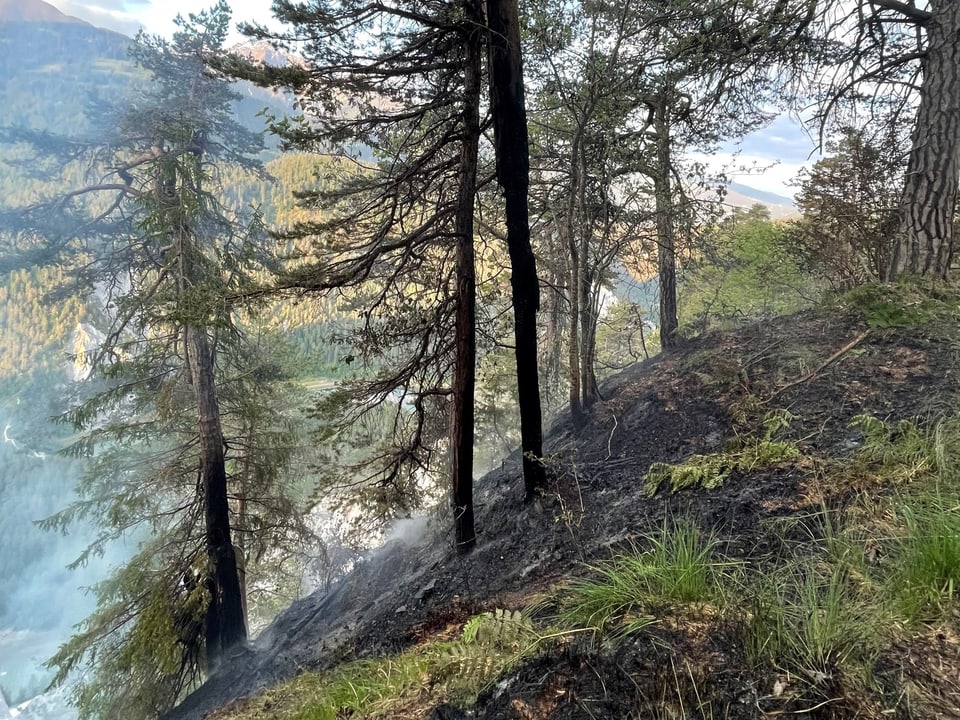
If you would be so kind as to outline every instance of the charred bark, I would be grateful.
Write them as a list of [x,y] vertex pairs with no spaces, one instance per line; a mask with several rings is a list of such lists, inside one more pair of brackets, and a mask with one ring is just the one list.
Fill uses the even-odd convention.
[[480,0],[463,0],[468,27],[465,43],[463,117],[459,177],[458,207],[456,220],[457,250],[456,254],[457,304],[455,324],[456,348],[454,368],[452,434],[452,465],[453,499],[456,548],[461,554],[469,552],[476,544],[473,501],[473,466],[475,417],[476,315],[476,282],[474,236],[474,221],[478,149],[480,133],[479,111],[481,87],[481,58],[483,15]]
[[660,332],[661,345],[664,349],[674,347],[677,343],[678,316],[677,309],[675,229],[673,219],[673,194],[671,184],[671,155],[668,99],[663,94],[657,101],[654,110],[654,126],[657,154],[654,175],[654,188],[658,253]]
[[511,281],[515,323],[515,341],[525,497],[530,500],[547,481],[542,461],[542,425],[537,356],[537,314],[539,307],[539,288],[534,254],[531,246],[528,209],[529,169],[529,147],[525,105],[517,0],[486,0],[489,26],[491,111],[493,124],[498,182],[504,193],[508,246],[512,270]]
[[224,446],[214,374],[213,353],[206,329],[189,327],[186,331],[191,379],[197,404],[200,454],[200,471],[204,497],[206,547],[209,564],[207,587],[210,592],[210,601],[205,620],[205,635],[208,667],[215,667],[224,651],[246,640],[246,629],[236,555],[231,539]]

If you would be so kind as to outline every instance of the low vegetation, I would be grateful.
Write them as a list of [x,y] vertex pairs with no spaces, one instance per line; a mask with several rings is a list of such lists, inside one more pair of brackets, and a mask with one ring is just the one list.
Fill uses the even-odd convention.
[[645,476],[645,488],[647,495],[652,497],[666,480],[672,493],[689,488],[715,489],[721,485],[735,472],[743,474],[757,469],[764,468],[799,459],[803,454],[794,442],[775,440],[773,436],[789,426],[791,415],[786,410],[765,415],[762,425],[764,430],[761,436],[736,436],[729,451],[717,453],[692,455],[683,462],[678,464],[652,463]]
[[[648,497],[666,483],[670,492],[662,497],[712,492],[735,474],[745,488],[765,473],[807,474],[813,487],[830,489],[813,509],[768,516],[760,531],[763,542],[745,552],[735,536],[721,536],[693,517],[671,516],[655,532],[626,537],[606,558],[580,567],[575,576],[517,610],[492,610],[427,634],[415,647],[394,656],[345,663],[324,672],[306,674],[218,713],[216,719],[312,718],[460,717],[470,707],[477,717],[501,717],[506,696],[516,717],[549,717],[558,704],[579,702],[555,678],[579,667],[602,679],[604,667],[626,668],[646,651],[656,672],[624,671],[636,686],[636,708],[653,709],[657,717],[758,717],[766,714],[801,713],[809,717],[926,718],[950,706],[960,610],[960,414],[944,414],[890,421],[869,413],[851,414],[843,428],[850,451],[841,456],[818,452],[800,435],[805,418],[775,407],[738,427],[726,452],[690,453],[682,463],[652,465],[644,478]],[[945,291],[915,303],[904,321],[926,338],[952,334],[946,322],[957,299]],[[886,291],[860,290],[843,300],[877,333],[895,332],[902,321],[884,314]],[[540,707],[510,694],[522,679],[540,686]],[[723,694],[737,679],[745,678],[740,710]],[[710,674],[710,662],[720,662],[730,678],[717,682]],[[723,648],[720,660],[697,656],[705,648]],[[910,295],[918,291],[909,284],[893,291]]]

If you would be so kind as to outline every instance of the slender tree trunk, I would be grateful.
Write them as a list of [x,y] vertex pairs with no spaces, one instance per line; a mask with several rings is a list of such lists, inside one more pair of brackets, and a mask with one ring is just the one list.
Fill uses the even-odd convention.
[[210,567],[208,586],[211,596],[206,619],[205,633],[208,665],[215,667],[224,650],[246,640],[246,628],[235,552],[231,540],[223,438],[214,376],[213,355],[206,329],[188,327],[186,331],[189,354],[189,363],[198,410],[198,419],[202,484],[204,495],[206,543]]
[[671,156],[668,100],[665,94],[657,98],[654,114],[654,129],[656,137],[657,156],[654,181],[660,300],[660,329],[661,347],[668,348],[675,346],[677,342],[678,317],[677,308],[675,230],[673,220],[673,202],[671,182]]
[[[216,667],[224,650],[244,641],[247,637],[242,593],[235,552],[231,539],[228,495],[223,436],[216,387],[213,348],[206,328],[187,325],[183,327],[183,339],[187,360],[187,369],[196,401],[200,455],[200,477],[203,496],[206,547],[209,565],[205,585],[210,597],[204,621],[206,660],[209,671]],[[157,199],[163,205],[174,242],[178,270],[177,289],[181,299],[199,280],[199,249],[193,246],[190,236],[188,214],[180,201],[177,185],[180,180],[175,165],[161,166],[156,189]],[[200,154],[192,158],[200,166]]]
[[511,281],[515,323],[515,341],[525,497],[530,500],[547,481],[542,461],[542,426],[537,357],[537,314],[539,307],[539,290],[535,259],[531,246],[528,211],[529,151],[524,93],[517,0],[487,0],[489,26],[491,109],[493,123],[498,182],[504,193],[508,245],[512,269]]
[[960,15],[960,1],[940,0],[931,4],[932,21],[927,24],[928,42],[919,105],[899,212],[899,225],[895,237],[887,279],[894,279],[902,273],[947,277],[952,252],[960,170]]
[[[567,266],[563,266],[557,274],[553,275],[549,283],[551,288],[546,296],[542,296],[541,318],[545,318],[541,362],[541,384],[543,404],[548,408],[555,408],[560,404],[559,395],[567,381],[564,371],[565,366],[562,358],[565,347],[564,336],[568,322],[566,314],[567,308],[566,296],[556,288],[567,285],[569,281]],[[555,226],[548,234],[550,256],[558,258],[566,256],[565,234],[558,221]],[[559,273],[563,273],[563,277],[557,277]]]
[[[236,521],[233,525],[231,533],[234,539],[233,545],[236,557],[238,577],[244,619],[249,618],[248,597],[246,577],[247,557],[248,557],[245,537],[243,531],[249,527],[247,497],[247,484],[252,474],[252,464],[249,449],[243,449],[242,454],[242,471],[240,475],[240,483],[236,493]],[[255,431],[254,426],[250,423],[244,427],[244,437],[253,439]]]
[[580,325],[581,329],[580,348],[581,383],[581,395],[584,407],[587,411],[599,400],[599,393],[595,370],[596,340],[596,331],[598,320],[598,314],[595,271],[586,274],[581,283],[581,296],[579,304],[581,318]]
[[567,238],[570,267],[568,296],[570,308],[568,336],[568,372],[570,413],[575,427],[582,427],[586,420],[581,393],[580,338],[580,320],[584,265],[587,259],[582,251],[582,220],[583,182],[582,127],[578,127],[571,143],[570,170],[570,188],[568,198],[565,227]]
[[585,418],[580,392],[581,384],[579,348],[579,333],[581,286],[582,281],[580,262],[577,244],[575,240],[571,235],[569,254],[570,261],[569,282],[569,306],[570,304],[568,335],[568,368],[569,402],[571,416],[575,427],[580,427],[584,424]]
[[453,446],[452,463],[453,499],[456,548],[461,554],[469,552],[476,544],[473,501],[473,484],[476,339],[476,284],[474,238],[474,220],[479,133],[479,111],[481,88],[481,29],[484,25],[481,0],[464,0],[465,17],[471,26],[465,39],[463,129],[459,173],[459,190],[456,228],[457,238],[457,282],[456,349],[453,396],[452,441]]

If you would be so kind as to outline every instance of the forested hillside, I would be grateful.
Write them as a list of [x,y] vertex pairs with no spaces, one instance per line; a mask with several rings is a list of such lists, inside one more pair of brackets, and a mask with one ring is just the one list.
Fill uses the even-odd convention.
[[128,51],[130,39],[120,34],[79,23],[74,24],[18,21],[0,22],[0,65],[5,69],[0,91],[0,100],[4,109],[4,125],[22,126],[41,131],[58,132],[68,129],[79,134],[91,130],[89,114],[92,105],[115,102],[128,95],[138,81],[144,79],[129,62]]

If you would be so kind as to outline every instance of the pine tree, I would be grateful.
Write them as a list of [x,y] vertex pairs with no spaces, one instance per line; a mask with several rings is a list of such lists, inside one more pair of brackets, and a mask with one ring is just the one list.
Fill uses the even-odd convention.
[[279,472],[295,450],[290,422],[277,405],[278,364],[228,300],[244,292],[262,270],[258,260],[264,235],[257,212],[241,216],[228,210],[219,199],[218,167],[229,164],[258,174],[261,138],[233,121],[232,105],[237,98],[226,79],[204,66],[209,55],[221,51],[229,26],[230,10],[223,1],[210,10],[177,20],[180,29],[170,42],[140,34],[130,54],[152,77],[146,92],[115,120],[106,141],[29,136],[49,151],[67,147],[74,162],[87,162],[92,181],[28,210],[21,220],[50,239],[47,249],[75,270],[71,289],[97,297],[105,337],[87,353],[92,379],[78,388],[83,397],[64,417],[81,433],[69,452],[91,458],[91,469],[78,489],[79,500],[44,524],[66,530],[77,517],[91,518],[104,530],[78,562],[119,537],[133,536],[140,548],[128,564],[95,589],[100,607],[52,660],[60,681],[87,664],[93,667],[78,680],[77,699],[83,717],[151,717],[166,710],[207,670],[223,662],[224,652],[247,639],[243,574],[264,554],[307,534],[288,493],[279,483]]
[[361,320],[344,338],[372,374],[343,383],[322,401],[321,414],[333,421],[325,441],[367,413],[379,413],[390,400],[397,401],[387,442],[373,451],[363,466],[337,467],[332,485],[359,487],[365,528],[375,529],[383,520],[417,506],[425,492],[423,476],[435,470],[434,456],[446,436],[451,449],[450,482],[457,549],[466,552],[474,545],[472,493],[476,348],[474,226],[480,133],[481,61],[485,37],[482,7],[472,0],[454,3],[426,0],[397,7],[332,1],[308,8],[289,2],[276,3],[274,12],[291,30],[275,36],[264,28],[249,27],[250,34],[279,43],[297,43],[305,54],[305,65],[254,66],[242,61],[227,65],[230,71],[258,83],[295,90],[305,117],[278,120],[273,127],[288,148],[332,154],[341,158],[337,188],[300,193],[304,206],[322,211],[323,219],[298,223],[280,234],[291,242],[311,241],[310,252],[281,279],[280,289],[321,293],[338,292],[349,297]]

